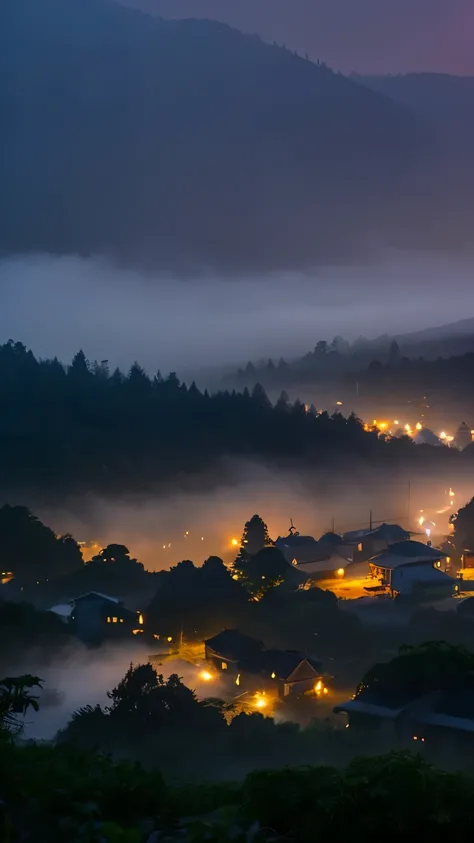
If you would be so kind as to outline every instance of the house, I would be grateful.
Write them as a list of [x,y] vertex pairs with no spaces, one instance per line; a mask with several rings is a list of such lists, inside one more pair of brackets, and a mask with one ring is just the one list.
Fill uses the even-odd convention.
[[[55,607],[51,610],[67,621],[79,638],[87,642],[94,642],[113,637],[121,637],[143,628],[143,618],[141,613],[127,609],[121,601],[114,597],[96,592],[89,592],[74,599],[68,604],[62,604]],[[66,606],[70,607],[69,615]]]
[[238,673],[239,669],[239,663],[258,654],[263,648],[263,643],[246,635],[235,629],[226,629],[215,636],[204,641],[205,649],[205,658],[216,670],[221,671],[228,670],[233,673]]
[[275,541],[275,545],[283,554],[288,562],[293,565],[295,570],[300,575],[300,581],[296,580],[295,584],[303,587],[310,584],[312,580],[337,576],[343,576],[346,567],[352,561],[353,551],[352,547],[344,544],[342,537],[333,532],[326,533],[317,541],[311,536],[302,536],[291,526],[288,537],[280,537]]
[[349,726],[363,732],[375,734],[379,737],[385,736],[407,747],[412,747],[415,740],[418,744],[426,743],[431,747],[444,753],[453,752],[458,763],[460,752],[465,751],[470,759],[474,748],[474,676],[469,674],[447,687],[436,689],[425,694],[416,696],[402,691],[388,695],[374,689],[365,689],[352,699],[334,707],[334,712],[346,714]]
[[417,541],[403,541],[393,544],[387,549],[369,559],[369,568],[373,576],[379,580],[380,584],[388,588],[392,594],[416,595],[422,592],[432,591],[443,597],[446,592],[454,593],[455,581],[445,573],[446,569],[446,555],[441,551]]
[[342,556],[337,552],[330,551],[327,556],[321,560],[304,563],[301,563],[295,566],[296,571],[306,576],[308,580],[328,579],[334,577],[343,577],[346,569],[349,565],[351,560]]
[[391,524],[383,523],[377,527],[353,531],[345,533],[343,539],[345,543],[354,547],[354,562],[366,561],[376,554],[388,548],[393,544],[409,540],[411,533],[403,528],[396,524]]
[[321,664],[318,660],[293,650],[263,650],[239,663],[238,685],[245,691],[261,691],[282,698],[292,695],[300,695],[306,692],[315,690],[318,685],[322,693],[324,687]]
[[306,535],[301,535],[291,527],[288,535],[284,537],[278,537],[275,541],[275,546],[281,551],[288,563],[293,564],[299,564],[305,562],[310,562],[318,559],[320,552],[317,541],[312,536]]
[[403,717],[417,701],[417,697],[401,689],[396,693],[387,694],[381,691],[371,688],[365,688],[352,699],[334,706],[333,712],[337,714],[346,714],[349,726],[363,732],[372,733],[377,732],[378,735],[393,739],[403,739]]

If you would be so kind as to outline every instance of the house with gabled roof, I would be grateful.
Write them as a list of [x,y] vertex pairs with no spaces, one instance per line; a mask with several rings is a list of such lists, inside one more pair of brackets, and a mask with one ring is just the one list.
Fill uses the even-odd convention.
[[453,578],[446,574],[446,554],[442,551],[417,541],[402,541],[391,545],[385,550],[372,557],[369,561],[369,568],[373,576],[394,595],[398,594],[411,595],[424,590],[431,590],[444,597],[446,593],[454,593],[456,584]]

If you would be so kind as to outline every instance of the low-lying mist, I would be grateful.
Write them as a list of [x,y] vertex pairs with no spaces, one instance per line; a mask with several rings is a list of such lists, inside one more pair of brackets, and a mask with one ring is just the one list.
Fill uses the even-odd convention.
[[[106,693],[113,690],[123,678],[131,664],[145,664],[154,653],[153,645],[146,647],[135,641],[128,643],[104,644],[96,650],[88,649],[76,641],[49,666],[38,665],[34,651],[22,662],[22,672],[38,675],[44,687],[39,694],[39,710],[36,714],[30,709],[25,719],[24,738],[50,740],[67,725],[73,713],[87,705],[94,706],[98,704],[104,707],[110,703]],[[187,686],[195,691],[200,700],[216,693],[215,688],[200,679],[198,666],[177,658],[155,663],[156,671],[167,679],[172,674],[177,674]]]
[[136,359],[151,372],[174,370],[181,374],[194,373],[201,367],[217,366],[264,357],[288,357],[306,352],[321,338],[331,339],[337,333],[351,339],[363,334],[372,337],[383,333],[411,331],[465,317],[474,311],[471,264],[441,256],[434,257],[415,253],[395,253],[382,255],[380,261],[369,266],[331,267],[310,273],[249,277],[178,278],[116,267],[104,260],[44,255],[11,257],[0,261],[0,341],[11,337],[25,342],[37,355],[69,361],[80,346],[85,350],[86,356],[128,369]]
[[[160,488],[154,496],[132,495],[125,497],[101,498],[94,496],[69,498],[61,507],[45,505],[42,501],[28,501],[35,513],[58,533],[71,532],[77,540],[102,547],[109,543],[122,543],[151,571],[166,569],[186,558],[200,564],[210,555],[218,555],[229,563],[236,554],[231,539],[240,539],[244,523],[256,512],[265,519],[272,539],[287,533],[291,517],[300,533],[318,536],[333,528],[339,532],[368,526],[371,512],[374,525],[383,521],[397,522],[416,530],[420,508],[437,523],[440,534],[448,531],[449,511],[441,512],[452,499],[454,511],[472,497],[472,484],[464,479],[440,473],[408,476],[357,464],[334,467],[333,471],[306,468],[286,469],[244,459],[223,463],[220,471],[201,475]],[[446,491],[452,486],[456,497],[446,500]]]

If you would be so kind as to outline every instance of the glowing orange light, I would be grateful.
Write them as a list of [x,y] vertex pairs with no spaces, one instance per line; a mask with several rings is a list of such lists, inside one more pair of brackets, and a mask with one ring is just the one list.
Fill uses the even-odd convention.
[[207,670],[203,670],[199,675],[202,680],[208,682],[206,681],[211,681],[213,678],[212,674],[208,671]]

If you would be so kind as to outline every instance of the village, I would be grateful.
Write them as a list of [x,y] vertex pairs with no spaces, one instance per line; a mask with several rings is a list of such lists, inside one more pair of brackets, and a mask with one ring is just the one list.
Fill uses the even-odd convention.
[[[182,675],[200,699],[221,698],[229,714],[258,712],[272,718],[309,723],[316,717],[335,724],[335,728],[378,729],[386,736],[389,728],[403,741],[408,731],[423,743],[430,729],[440,725],[440,706],[451,706],[451,696],[408,694],[401,702],[396,694],[365,689],[355,695],[356,687],[347,666],[351,660],[349,641],[343,624],[354,619],[381,641],[386,631],[396,627],[402,642],[414,611],[435,612],[437,617],[455,615],[461,621],[474,622],[474,552],[456,547],[451,518],[446,535],[433,535],[437,525],[422,514],[416,517],[417,530],[410,530],[395,523],[375,523],[370,512],[367,527],[340,533],[330,530],[317,538],[299,533],[291,519],[286,535],[271,539],[262,518],[256,514],[246,523],[241,539],[229,541],[238,557],[226,566],[215,556],[196,569],[191,562],[181,562],[169,572],[149,574],[135,570],[138,563],[127,556],[128,549],[116,544],[103,549],[82,569],[91,583],[108,584],[115,568],[123,567],[126,583],[119,596],[95,588],[49,607],[65,628],[88,647],[133,643],[139,661],[146,660],[160,673]],[[330,619],[310,645],[307,617],[316,619],[321,611]],[[158,609],[146,600],[150,580],[136,588],[135,575],[156,578]],[[226,602],[242,595],[247,595],[236,613]],[[15,579],[6,579],[1,596],[14,593]],[[454,716],[442,722],[443,728],[464,728]],[[170,576],[176,578],[176,594],[165,595]],[[334,652],[328,642],[340,630],[341,641]],[[206,576],[207,581],[195,589],[190,579]],[[381,650],[384,660],[397,655],[394,649]],[[467,720],[474,735],[474,704]],[[195,608],[205,614],[205,621],[193,620]],[[181,607],[179,621],[173,608],[175,596]],[[297,617],[283,630],[287,614]],[[446,493],[448,505],[454,494],[450,488]]]

